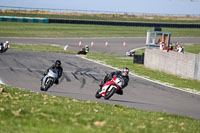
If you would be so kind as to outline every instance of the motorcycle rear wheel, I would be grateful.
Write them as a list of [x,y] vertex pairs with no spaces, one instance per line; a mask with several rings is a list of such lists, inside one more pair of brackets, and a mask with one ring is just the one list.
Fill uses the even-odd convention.
[[116,92],[116,88],[114,86],[111,90],[111,91],[106,92],[106,95],[104,97],[105,100],[107,100],[112,96],[114,96],[112,95]]

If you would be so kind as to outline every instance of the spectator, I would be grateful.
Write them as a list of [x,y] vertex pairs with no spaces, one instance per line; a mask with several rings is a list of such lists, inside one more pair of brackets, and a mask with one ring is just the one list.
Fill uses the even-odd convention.
[[173,46],[172,43],[170,43],[169,48],[171,50],[173,50]]
[[166,47],[167,52],[170,52],[168,51],[173,50],[173,47],[171,42],[168,47]]
[[179,47],[180,43],[178,42],[176,42],[175,49],[176,53],[177,52],[179,51]]
[[184,49],[182,45],[180,44],[178,44],[177,48],[177,52],[184,54],[182,53],[184,53]]
[[184,47],[182,45],[182,49],[181,53],[184,54]]
[[160,44],[160,50],[163,50],[162,43],[161,41]]
[[164,50],[164,46],[165,46],[164,42],[161,42],[160,45],[160,50]]

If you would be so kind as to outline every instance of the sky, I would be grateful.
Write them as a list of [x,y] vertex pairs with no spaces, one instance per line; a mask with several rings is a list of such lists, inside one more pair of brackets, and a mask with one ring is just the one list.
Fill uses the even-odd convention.
[[40,8],[44,8],[65,9],[86,10],[108,11],[120,12],[135,13],[143,13],[164,14],[190,14],[188,15],[198,14],[200,17],[200,0],[0,0],[0,6],[12,6],[23,7]]

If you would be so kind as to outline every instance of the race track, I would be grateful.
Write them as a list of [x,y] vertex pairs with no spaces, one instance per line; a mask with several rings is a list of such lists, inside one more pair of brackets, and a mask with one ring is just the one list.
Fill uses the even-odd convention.
[[[5,41],[9,40],[12,43],[32,44],[52,44],[65,45],[69,45],[69,49],[72,50],[77,50],[77,52],[80,48],[78,45],[81,40],[82,46],[87,45],[91,46],[91,42],[95,43],[94,44],[94,47],[90,48],[91,52],[97,52],[108,53],[112,54],[125,55],[126,52],[132,49],[143,47],[145,47],[145,43],[146,41],[144,37],[126,38],[82,38],[10,38],[0,37],[0,41]],[[183,44],[200,43],[200,38],[196,37],[190,38],[185,37],[183,38],[171,38],[171,42],[175,43],[177,41]],[[126,43],[126,47],[123,47],[123,42],[125,42]],[[105,47],[105,43],[108,42],[108,47]]]
[[[62,65],[64,69],[64,73],[59,85],[55,85],[46,92],[41,92],[59,96],[63,96],[85,100],[89,100],[114,104],[118,104],[139,109],[153,111],[166,112],[170,114],[175,114],[179,115],[186,116],[200,120],[200,106],[198,106],[200,103],[200,96],[198,95],[185,92],[151,82],[134,76],[130,76],[130,81],[128,87],[124,91],[124,95],[120,96],[116,94],[110,100],[106,101],[102,99],[95,99],[94,95],[98,87],[99,81],[102,80],[106,73],[111,73],[109,72],[116,71],[111,68],[91,62],[80,57],[72,55],[68,55],[57,53],[34,52],[10,50],[5,53],[0,55],[0,79],[3,83],[19,87],[26,88],[32,91],[40,92],[40,80],[45,69],[52,65],[55,60],[59,59],[62,61]],[[78,49],[78,44],[77,44],[80,40],[73,39],[76,45],[71,42],[66,41],[66,39],[61,40],[57,39],[36,39],[4,38],[4,39],[14,43],[45,44],[51,43],[52,44],[59,44],[64,45],[67,43],[69,44],[69,48]],[[91,48],[91,51],[99,51],[107,53],[123,54],[123,48],[121,42],[121,39],[110,38],[109,42],[114,45],[112,42],[116,41],[119,46],[115,47],[122,47],[121,50],[110,46],[108,52],[104,46],[100,43],[105,41],[104,40],[98,39],[86,39],[83,42],[94,40],[92,41],[96,42],[94,47],[100,47],[100,49]],[[144,38],[125,38],[128,39],[133,39],[132,45],[125,47],[125,49],[137,48],[143,45]],[[97,44],[98,40],[99,40],[99,45]]]

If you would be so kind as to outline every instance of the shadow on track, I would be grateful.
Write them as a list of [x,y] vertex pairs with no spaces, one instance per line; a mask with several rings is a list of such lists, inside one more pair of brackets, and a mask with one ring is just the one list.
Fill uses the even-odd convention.
[[58,91],[47,91],[47,92],[51,93],[64,94],[75,95],[79,94],[77,95],[85,95],[89,96],[90,95],[79,93],[74,93],[70,92]]
[[109,99],[109,101],[119,102],[124,103],[130,103],[137,104],[150,105],[155,105],[153,104],[148,103],[136,102],[131,101],[121,100]]

